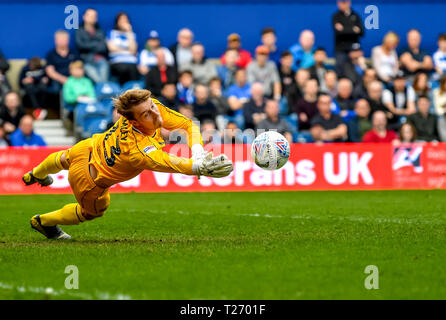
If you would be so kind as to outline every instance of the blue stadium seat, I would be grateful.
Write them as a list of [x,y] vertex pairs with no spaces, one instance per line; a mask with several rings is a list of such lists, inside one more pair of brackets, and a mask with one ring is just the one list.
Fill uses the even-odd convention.
[[76,105],[74,112],[74,129],[77,136],[83,138],[85,137],[84,132],[89,126],[91,122],[98,118],[108,120],[109,118],[109,114],[108,110],[104,107],[102,103],[98,102],[93,102],[95,103],[90,103],[86,104],[82,103]]
[[298,120],[297,115],[293,113],[289,115],[284,117],[284,118],[287,122],[290,128],[291,133],[293,134],[297,132],[298,130]]
[[314,142],[310,132],[297,132],[293,134],[293,142],[296,143],[309,143]]
[[145,84],[144,81],[128,81],[122,85],[121,92],[124,92],[131,89],[143,89],[145,88]]
[[94,117],[90,118],[90,120],[83,129],[83,134],[82,132],[83,137],[87,138],[92,136],[92,135],[105,132],[107,128],[108,120],[103,118],[103,117],[98,116],[100,117]]
[[110,99],[115,96],[119,94],[121,90],[120,85],[114,82],[103,82],[105,83],[100,83],[96,84],[95,90],[96,92],[96,97],[98,101],[107,100],[105,99]]

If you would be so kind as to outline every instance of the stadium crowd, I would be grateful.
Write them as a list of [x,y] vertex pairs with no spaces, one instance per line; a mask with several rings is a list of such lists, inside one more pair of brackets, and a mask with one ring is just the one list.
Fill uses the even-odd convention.
[[[143,48],[137,47],[137,35],[133,32],[130,18],[123,11],[116,16],[114,29],[107,33],[98,26],[98,12],[93,9],[86,9],[80,28],[74,32],[76,48],[70,48],[70,34],[62,29],[54,34],[54,46],[45,57],[45,65],[40,57],[31,57],[19,76],[20,94],[11,91],[5,76],[8,66],[7,60],[0,54],[0,145],[45,145],[44,141],[32,131],[32,119],[45,119],[51,106],[58,106],[60,99],[63,109],[68,110],[67,118],[72,120],[80,104],[99,103],[110,107],[109,96],[102,98],[104,88],[122,88],[143,87],[148,89],[165,105],[201,123],[205,143],[239,143],[252,141],[255,130],[278,130],[291,142],[381,142],[446,141],[446,33],[438,36],[438,49],[432,56],[422,47],[422,35],[414,28],[406,33],[408,48],[399,48],[400,36],[390,30],[370,53],[370,59],[366,59],[360,43],[364,33],[364,27],[358,14],[351,10],[351,1],[337,0],[338,11],[332,15],[332,25],[335,35],[335,63],[329,63],[326,50],[318,43],[312,30],[301,31],[297,42],[282,52],[276,45],[278,35],[272,27],[261,29],[258,46],[252,54],[244,49],[241,37],[236,32],[227,36],[227,48],[218,59],[207,59],[205,46],[195,39],[192,31],[186,28],[179,30],[176,43],[168,48],[163,45],[156,30],[150,31]],[[117,117],[116,113],[110,113],[109,126]],[[32,110],[32,116],[27,115],[26,109]]]

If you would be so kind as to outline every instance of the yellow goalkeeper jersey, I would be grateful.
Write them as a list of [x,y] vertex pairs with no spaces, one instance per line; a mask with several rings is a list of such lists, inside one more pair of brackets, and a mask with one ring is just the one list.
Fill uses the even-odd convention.
[[[144,170],[149,170],[165,172],[177,172],[189,175],[193,175],[192,166],[192,160],[187,158],[182,158],[171,155],[161,149],[166,145],[161,135],[161,129],[157,129],[153,136],[146,136],[132,126],[126,118],[121,116],[114,126],[107,131],[101,134],[96,134],[91,138],[92,144],[92,151],[90,163],[96,168],[98,175],[95,181],[101,185],[110,186],[117,183],[128,180],[136,176]],[[157,100],[151,98],[158,108],[163,120],[163,127],[168,130],[184,129],[188,136],[188,143],[190,147],[195,144],[202,144],[201,136],[199,127],[186,117],[166,107]]]

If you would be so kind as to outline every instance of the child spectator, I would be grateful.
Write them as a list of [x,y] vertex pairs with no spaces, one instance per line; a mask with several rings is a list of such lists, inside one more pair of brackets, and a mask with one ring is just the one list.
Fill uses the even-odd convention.
[[79,102],[90,102],[95,100],[95,92],[93,84],[91,80],[86,77],[84,72],[83,65],[82,61],[78,60],[70,64],[70,76],[63,86],[63,96],[65,103],[70,105],[74,105]]
[[189,70],[185,70],[181,72],[180,72],[178,81],[177,86],[177,92],[180,103],[181,104],[192,104],[194,101],[194,92],[193,81],[192,72]]
[[438,40],[438,47],[437,51],[433,54],[433,58],[436,72],[437,72],[438,77],[441,77],[446,71],[446,33],[443,33],[439,35]]
[[410,123],[405,122],[400,128],[399,133],[400,142],[403,143],[412,143],[416,141],[417,135],[415,127]]
[[11,141],[11,145],[16,147],[31,146],[46,146],[46,144],[42,137],[33,131],[33,118],[29,115],[25,115],[20,121],[19,127],[10,137]]

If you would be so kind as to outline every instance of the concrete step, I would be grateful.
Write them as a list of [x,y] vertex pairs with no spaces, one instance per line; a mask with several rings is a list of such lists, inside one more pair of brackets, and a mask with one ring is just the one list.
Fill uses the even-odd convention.
[[62,137],[67,136],[67,131],[65,128],[61,128],[57,127],[58,128],[34,128],[34,132],[38,134],[46,137],[47,136],[57,136]]
[[74,137],[68,136],[61,137],[53,136],[46,136],[44,137],[43,137],[46,142],[48,146],[73,146],[75,143],[76,142]]
[[63,128],[63,121],[61,120],[38,120],[34,121],[34,128]]

